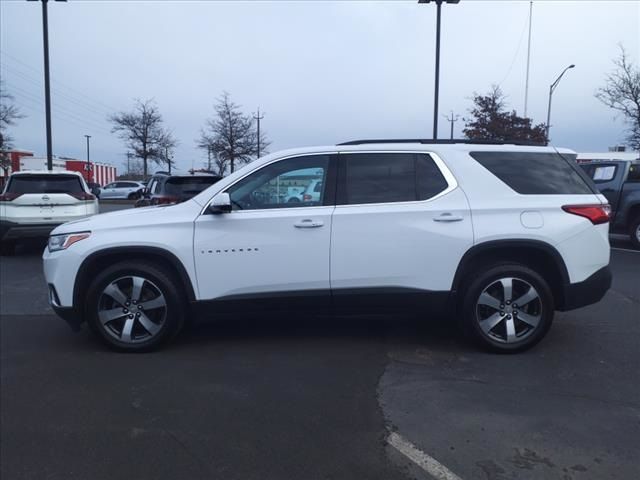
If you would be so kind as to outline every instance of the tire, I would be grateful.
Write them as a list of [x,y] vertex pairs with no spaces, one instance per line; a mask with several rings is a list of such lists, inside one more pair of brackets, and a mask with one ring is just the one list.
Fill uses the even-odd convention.
[[[485,349],[500,353],[515,353],[529,349],[537,343],[545,336],[552,324],[554,313],[554,299],[549,285],[540,274],[523,265],[515,263],[505,263],[477,271],[463,288],[463,296],[461,314],[462,325],[465,332],[477,344]],[[519,305],[514,301],[519,299],[527,302]],[[512,294],[504,290],[511,284]]]
[[637,216],[631,223],[629,231],[630,240],[635,249],[640,249],[640,216]]
[[289,203],[299,203],[302,201],[298,198],[296,197],[292,197],[286,202]]
[[[170,272],[160,266],[141,261],[120,262],[102,271],[90,285],[86,296],[85,315],[90,328],[100,339],[110,347],[119,351],[138,352],[154,350],[169,341],[179,333],[184,323],[185,299],[181,286]],[[134,289],[135,284],[140,289],[137,295]]]
[[0,243],[0,255],[5,256],[13,256],[15,253],[15,248],[16,244],[15,241],[3,241],[1,242]]

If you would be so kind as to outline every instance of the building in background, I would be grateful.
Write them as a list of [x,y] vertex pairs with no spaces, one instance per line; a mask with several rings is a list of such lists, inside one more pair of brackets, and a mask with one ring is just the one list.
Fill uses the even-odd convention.
[[[94,182],[103,186],[115,180],[117,173],[116,167],[111,164],[93,161],[89,163],[84,160],[80,160],[66,157],[53,157],[53,169],[73,171],[81,173],[87,182]],[[2,153],[9,159],[6,163],[7,168],[3,168],[0,177],[0,187],[4,186],[6,179],[12,173],[17,171],[32,170],[47,170],[47,161],[46,157],[35,157],[32,152],[17,150],[12,150]]]

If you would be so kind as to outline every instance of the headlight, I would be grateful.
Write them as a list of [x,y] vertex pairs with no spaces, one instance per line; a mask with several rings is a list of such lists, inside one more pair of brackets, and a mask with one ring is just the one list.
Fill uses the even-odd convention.
[[78,233],[73,233],[57,235],[53,235],[49,237],[48,242],[48,248],[50,252],[60,251],[66,249],[75,243],[84,239],[88,238],[90,236],[90,232],[80,232]]

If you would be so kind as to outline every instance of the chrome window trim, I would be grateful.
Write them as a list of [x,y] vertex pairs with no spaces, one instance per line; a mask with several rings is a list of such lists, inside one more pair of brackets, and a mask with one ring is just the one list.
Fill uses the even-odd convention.
[[458,182],[446,164],[434,151],[425,150],[357,150],[355,151],[347,151],[339,152],[340,155],[356,154],[363,153],[378,153],[427,154],[432,158],[448,184],[447,188],[430,198],[422,200],[395,202],[366,203],[356,204],[346,204],[336,205],[336,208],[355,207],[381,206],[394,205],[419,205],[431,202],[449,193],[458,187]]
[[[289,155],[275,159],[249,172],[245,175],[215,194],[226,192],[237,183],[256,172],[277,162],[287,160],[292,158],[322,155],[332,155],[369,154],[373,153],[380,154],[425,154],[431,157],[447,182],[448,187],[434,196],[424,200],[397,202],[369,203],[361,204],[325,205],[298,207],[292,208],[317,208],[334,207],[338,208],[351,207],[359,207],[393,205],[409,205],[414,204],[418,205],[433,201],[449,193],[458,187],[458,182],[446,164],[437,153],[429,150],[350,150],[346,151],[330,151],[306,153],[301,153]],[[251,212],[270,210],[286,210],[282,208],[268,208],[266,209],[255,209],[239,210],[233,211],[227,214]],[[209,200],[202,209],[199,215],[205,215],[215,195],[209,199]]]
[[[217,194],[226,192],[236,184],[254,173],[275,163],[293,158],[324,155],[336,155],[338,151],[327,151],[325,152],[299,153],[277,158],[252,170],[223,189],[210,198],[201,211],[199,215],[205,215],[213,199]],[[265,209],[254,209],[238,210],[227,213],[227,214],[237,213],[252,212],[270,210],[287,210],[283,208],[269,208]],[[296,207],[292,208],[320,208],[332,205],[318,205],[320,206]]]

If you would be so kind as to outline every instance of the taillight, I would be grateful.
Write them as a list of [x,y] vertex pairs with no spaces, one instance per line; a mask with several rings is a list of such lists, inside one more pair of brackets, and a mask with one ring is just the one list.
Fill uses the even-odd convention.
[[85,192],[81,192],[77,193],[70,193],[68,194],[79,200],[85,200],[85,201],[89,200],[93,200],[96,198],[93,194]]
[[312,200],[312,196],[308,194],[304,194],[303,197],[303,201],[310,201]]
[[19,193],[7,193],[0,195],[0,201],[5,202],[9,202],[21,196],[23,194]]
[[611,210],[610,205],[606,204],[598,204],[596,205],[567,205],[562,207],[563,210],[569,213],[587,218],[595,225],[609,223]]

